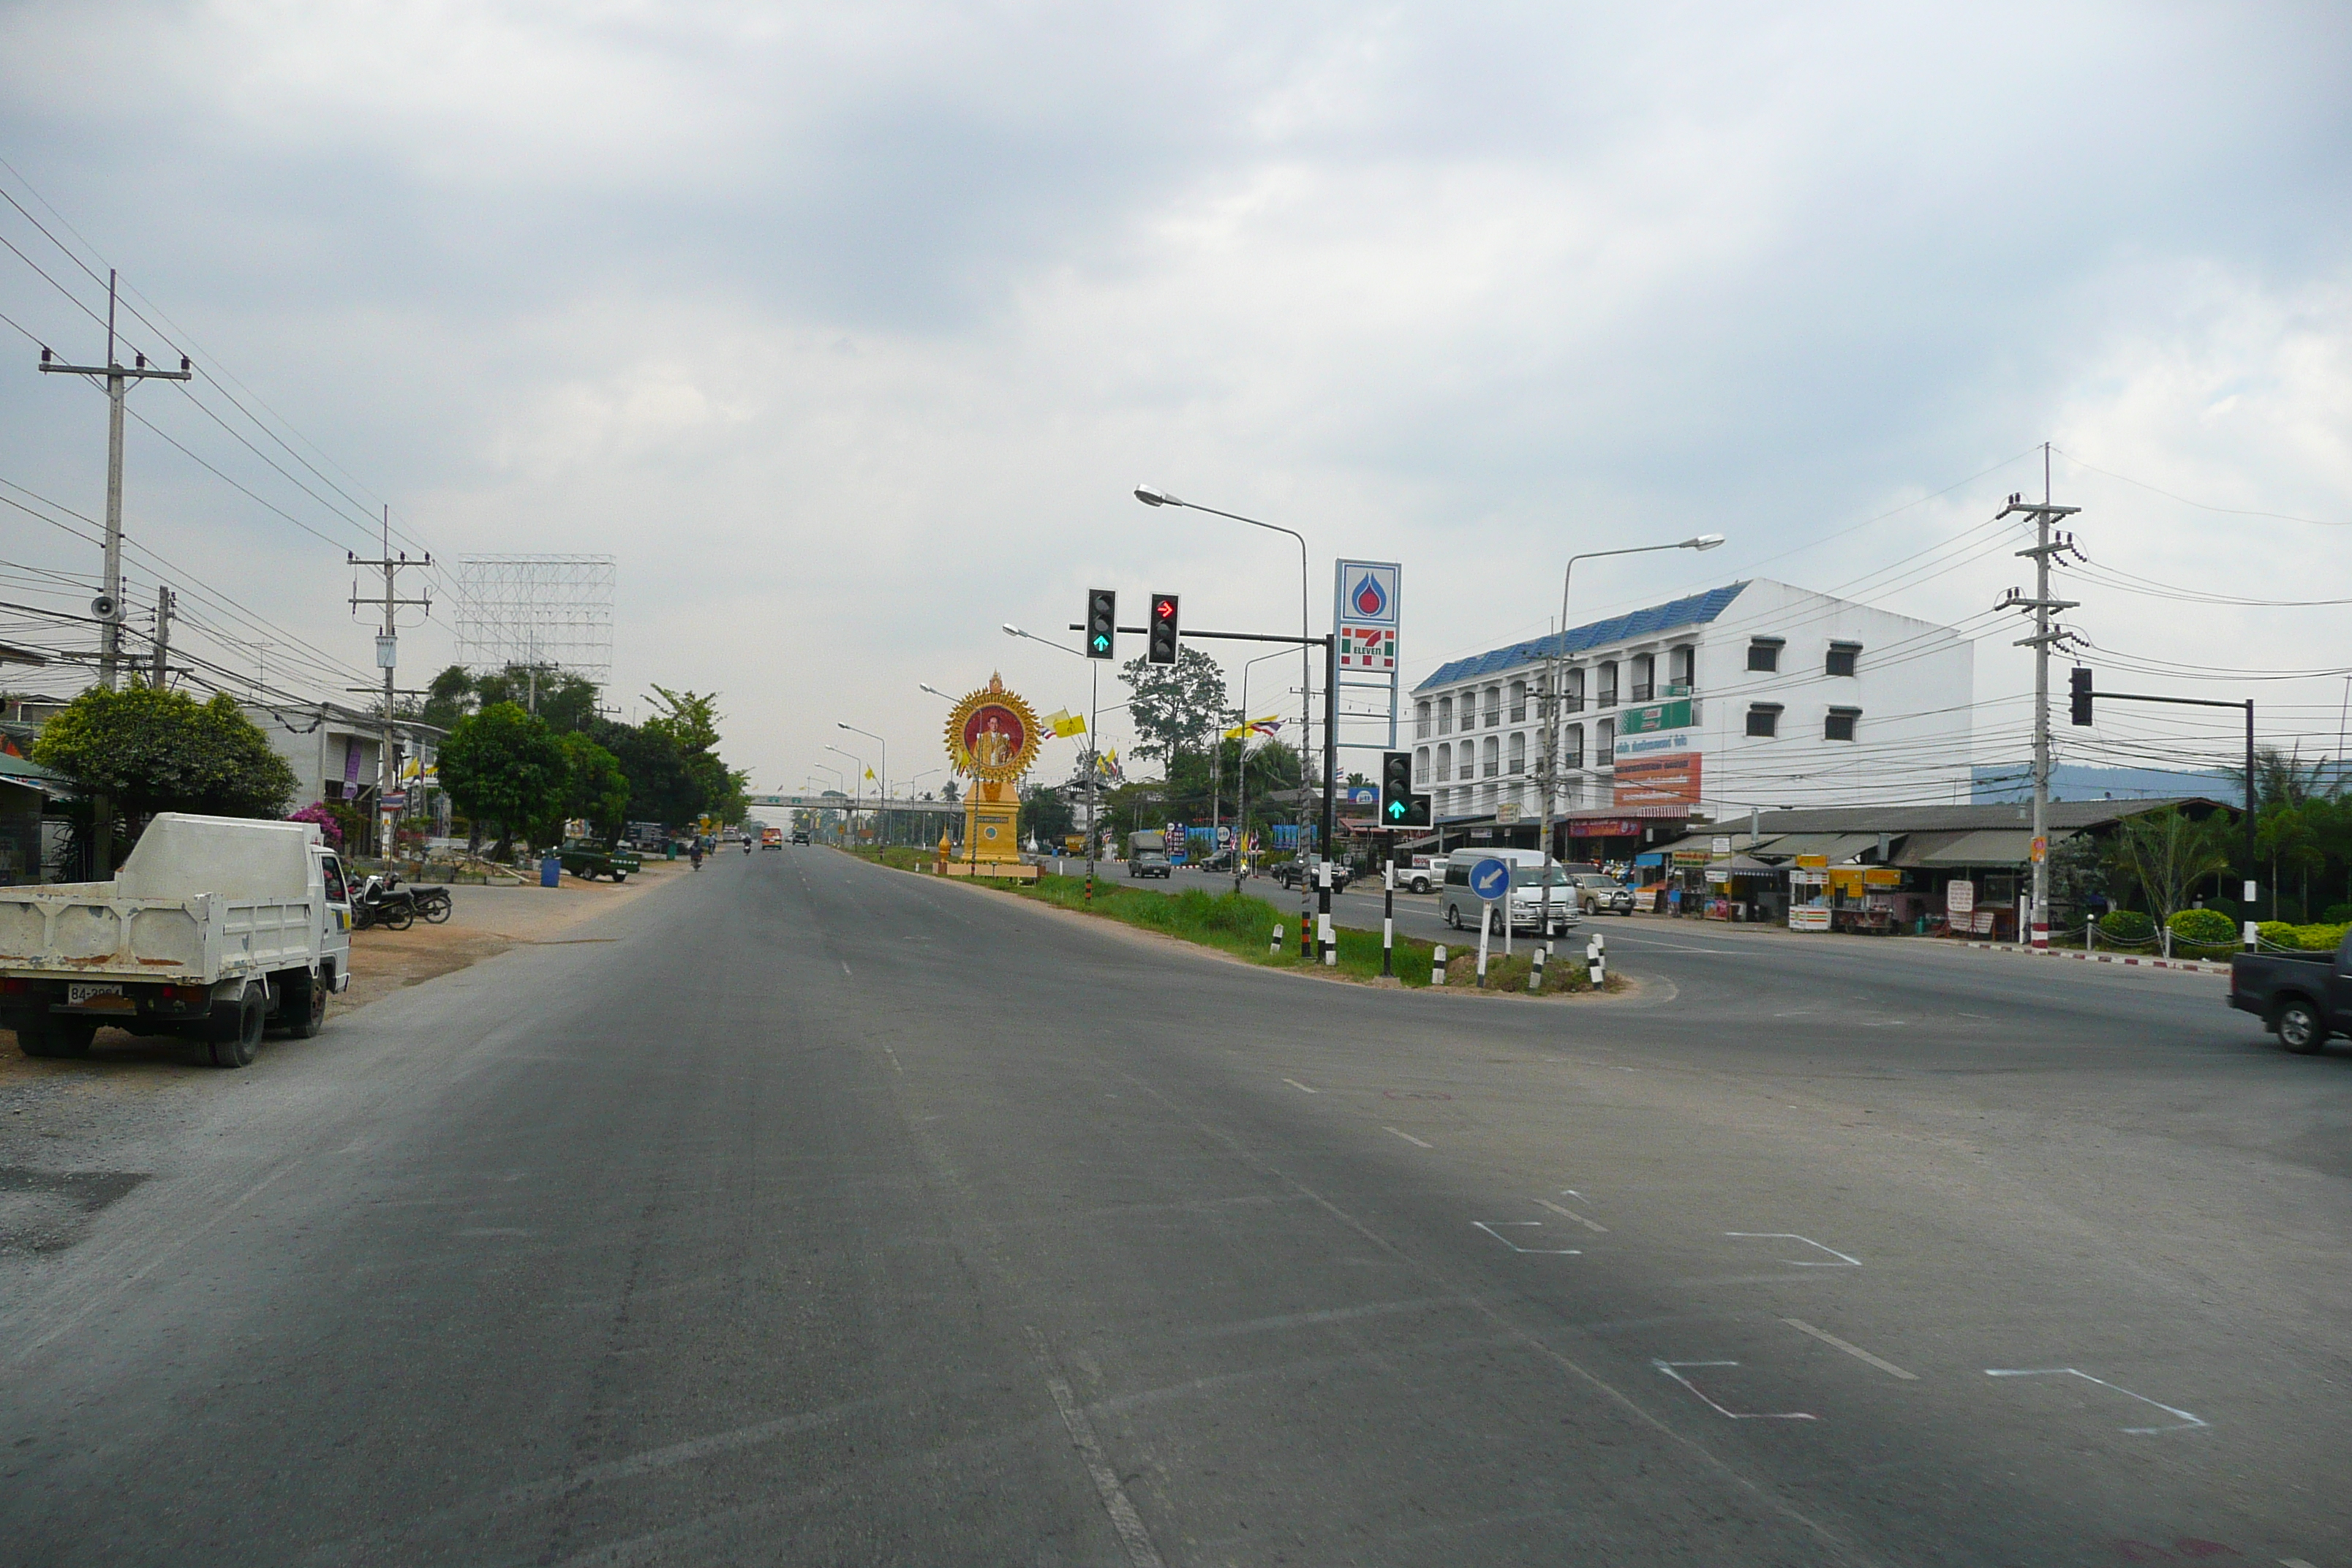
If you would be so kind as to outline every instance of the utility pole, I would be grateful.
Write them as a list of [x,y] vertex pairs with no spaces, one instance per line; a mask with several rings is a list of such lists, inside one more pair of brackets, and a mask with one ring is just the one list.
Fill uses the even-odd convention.
[[[136,354],[134,365],[127,369],[116,362],[116,273],[110,268],[105,364],[97,367],[58,363],[49,348],[42,348],[38,369],[44,373],[104,376],[110,403],[108,469],[101,590],[90,608],[100,624],[100,684],[110,691],[116,685],[123,611],[121,574],[121,512],[125,397],[130,383],[148,379],[188,381],[192,376],[191,362],[184,355],[178,372],[149,368],[144,353]],[[93,797],[93,879],[110,879],[112,802],[101,794]]]
[[174,592],[167,586],[158,585],[156,605],[152,684],[156,690],[163,689],[167,678],[167,660],[171,621],[177,599]]
[[393,812],[385,803],[395,785],[394,739],[395,670],[397,660],[397,612],[401,607],[430,607],[429,595],[420,598],[400,598],[395,590],[398,571],[431,566],[430,553],[412,561],[403,550],[395,558],[389,545],[388,505],[384,506],[383,522],[383,556],[370,561],[347,552],[347,559],[352,566],[379,568],[384,575],[381,600],[362,600],[355,589],[351,602],[355,611],[362,603],[380,604],[383,615],[382,628],[376,639],[376,662],[383,673],[383,703],[378,796],[379,847],[388,862],[393,846]]
[[2013,589],[1997,608],[2022,608],[2033,611],[2034,634],[2013,645],[2033,648],[2035,659],[2033,734],[2031,905],[2028,927],[2032,946],[2046,949],[2049,942],[2049,869],[2047,815],[2050,769],[2049,658],[2051,647],[2068,634],[2053,626],[2052,613],[2078,606],[2079,602],[2053,599],[2049,574],[2052,556],[2074,549],[2072,533],[2053,534],[2053,521],[2079,513],[2080,508],[2053,505],[2049,499],[2047,453],[2045,448],[2045,499],[2041,504],[2028,503],[2014,492],[1999,516],[2030,515],[2036,529],[2036,545],[2015,553],[2035,562],[2036,582],[2033,596],[2026,598]]

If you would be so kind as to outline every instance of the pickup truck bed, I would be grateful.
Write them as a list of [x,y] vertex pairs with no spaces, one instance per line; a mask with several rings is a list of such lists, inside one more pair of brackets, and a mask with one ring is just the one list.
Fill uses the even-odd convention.
[[2319,1051],[2332,1034],[2352,1034],[2352,936],[2335,953],[2242,953],[2232,958],[2229,1005],[2259,1016],[2287,1050],[2302,1055]]

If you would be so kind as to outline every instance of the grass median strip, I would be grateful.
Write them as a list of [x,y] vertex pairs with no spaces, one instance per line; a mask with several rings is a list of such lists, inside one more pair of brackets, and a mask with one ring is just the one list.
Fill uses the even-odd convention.
[[[1210,947],[1258,965],[1276,969],[1334,972],[1318,962],[1298,957],[1298,910],[1281,909],[1265,899],[1195,888],[1165,891],[1121,886],[1098,878],[1089,903],[1083,879],[1047,875],[1030,884],[1003,883],[1003,891]],[[1381,974],[1381,943],[1379,932],[1339,927],[1337,975],[1357,981],[1372,981]],[[1543,994],[1567,994],[1591,991],[1580,939],[1562,942],[1547,969]],[[1414,990],[1430,986],[1433,943],[1400,935],[1393,945],[1394,982]],[[1489,953],[1488,991],[1526,995],[1530,960],[1523,943],[1509,961],[1496,948]],[[1448,945],[1447,986],[1476,988],[1475,935],[1465,944]],[[902,869],[928,871],[932,858],[926,850],[854,850],[862,858]],[[1612,973],[1601,988],[1612,993],[1623,987]],[[1271,938],[1278,925],[1284,940],[1276,952]]]

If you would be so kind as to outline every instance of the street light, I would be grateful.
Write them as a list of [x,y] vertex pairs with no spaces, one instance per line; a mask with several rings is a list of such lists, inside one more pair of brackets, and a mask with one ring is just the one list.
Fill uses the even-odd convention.
[[1234,894],[1238,897],[1242,893],[1244,867],[1243,847],[1246,837],[1246,757],[1250,721],[1247,698],[1250,669],[1255,663],[1283,656],[1281,650],[1244,661],[1240,692],[1240,724],[1244,731],[1237,752],[1237,805],[1234,851]]
[[852,830],[851,838],[855,841],[856,816],[862,804],[862,781],[867,770],[861,757],[829,743],[823,748],[848,758],[856,764],[856,772],[852,775],[853,790],[853,803],[850,818]]
[[[1152,507],[1176,507],[1200,510],[1292,537],[1298,545],[1301,574],[1302,730],[1299,742],[1303,782],[1304,763],[1312,733],[1312,677],[1309,647],[1308,583],[1308,550],[1303,534],[1282,526],[1182,500],[1163,489],[1139,486],[1132,492],[1140,502]],[[1336,769],[1336,715],[1327,728],[1320,851],[1328,858],[1336,825],[1336,805],[1333,793]],[[1307,878],[1299,879],[1302,893],[1301,956],[1313,956],[1306,913],[1314,904]],[[1327,710],[1336,702],[1336,690],[1326,690]]]
[[1574,563],[1581,560],[1672,550],[1710,551],[1725,542],[1724,534],[1704,533],[1680,542],[1584,552],[1570,557],[1564,569],[1561,608],[1558,629],[1545,738],[1541,785],[1541,844],[1544,858],[1543,926],[1547,940],[1551,936],[1553,793],[1558,780],[1559,735],[1565,694],[1569,594]]
[[919,682],[919,689],[950,702],[958,700],[948,693],[928,684]]
[[1006,622],[1002,628],[1008,636],[1017,638],[1034,641],[1076,657],[1085,658],[1083,651],[1037,636]]
[[881,838],[887,846],[890,823],[887,804],[889,796],[887,758],[887,742],[884,738],[845,722],[837,722],[837,728],[877,740],[880,750],[880,764],[879,793],[885,804],[881,824]]

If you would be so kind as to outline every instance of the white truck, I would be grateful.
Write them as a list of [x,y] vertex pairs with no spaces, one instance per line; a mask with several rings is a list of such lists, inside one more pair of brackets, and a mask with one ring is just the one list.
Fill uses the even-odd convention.
[[275,1023],[298,1038],[314,1036],[322,1026],[328,994],[348,987],[352,891],[338,857],[321,842],[317,825],[163,813],[152,819],[112,881],[0,888],[0,1026],[11,1027],[27,1057],[76,1057],[87,1054],[98,1026],[110,1024],[142,1034],[176,1035],[196,1043],[199,1058],[221,1068],[242,1068],[253,1060],[266,1027]]

